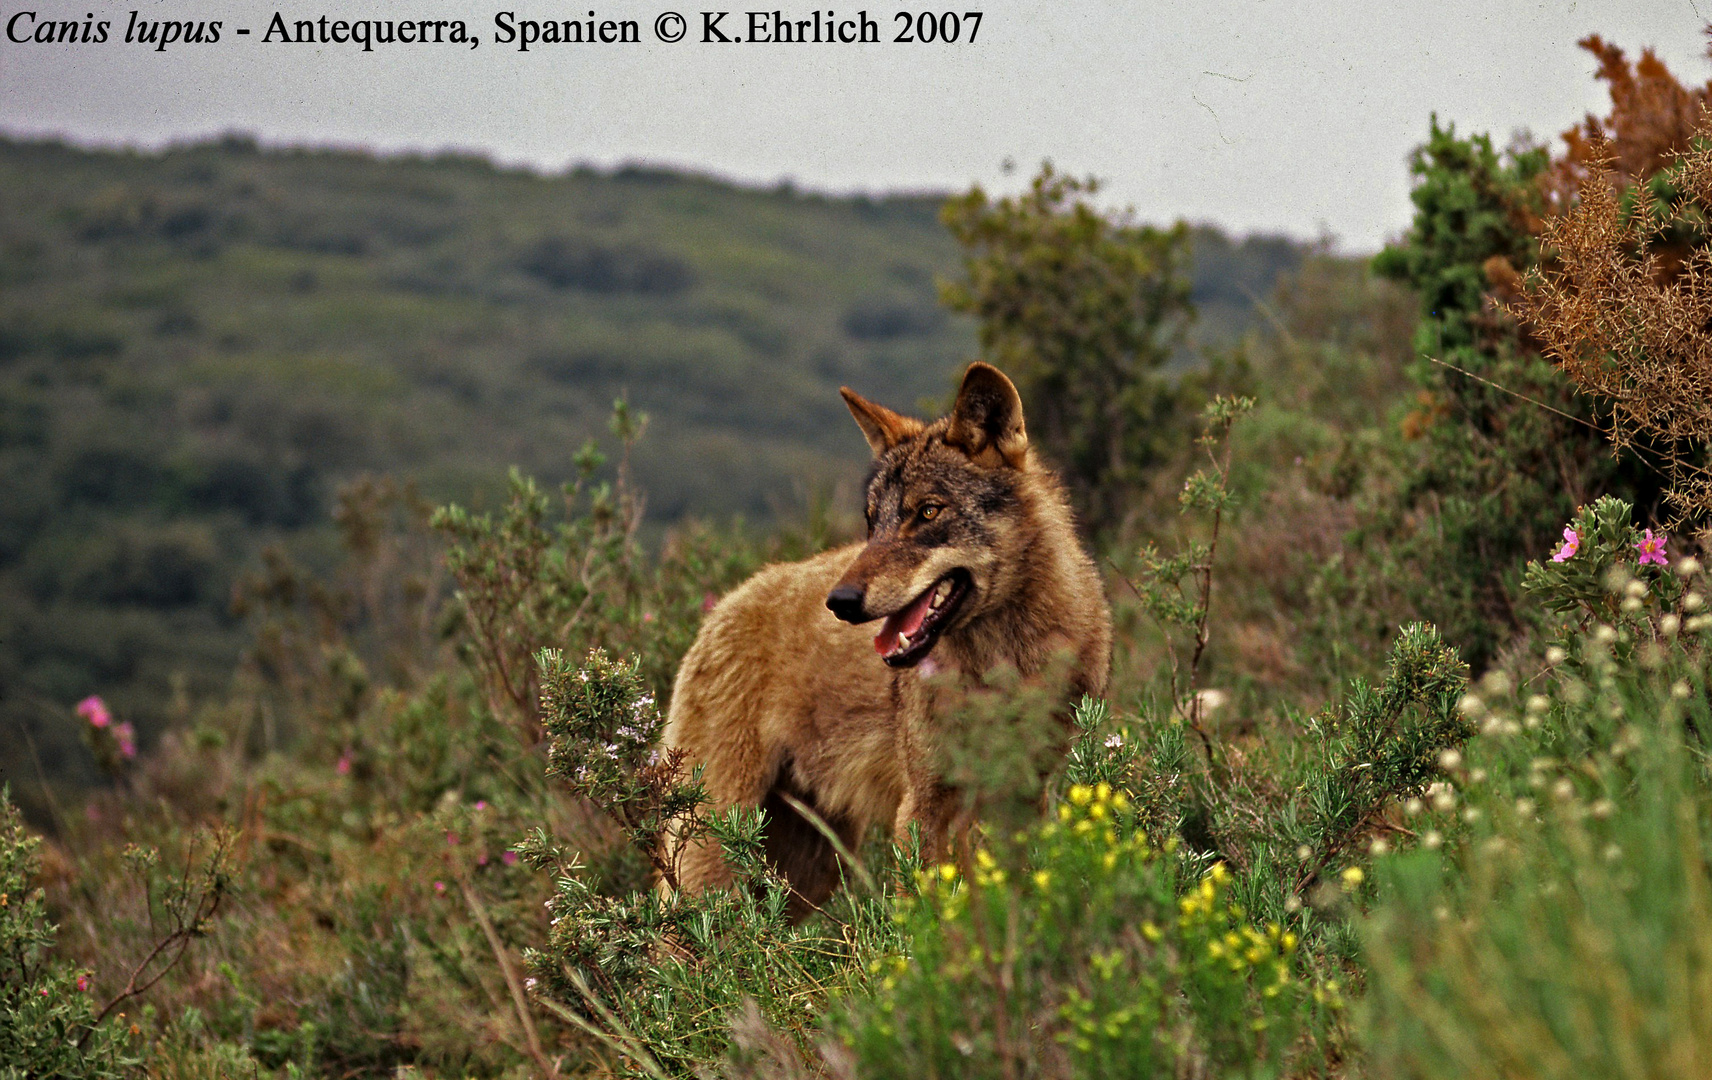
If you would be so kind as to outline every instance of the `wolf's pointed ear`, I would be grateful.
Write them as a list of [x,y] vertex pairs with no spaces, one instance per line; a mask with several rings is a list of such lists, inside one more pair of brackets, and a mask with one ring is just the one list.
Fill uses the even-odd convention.
[[867,440],[874,455],[878,457],[900,442],[920,432],[924,428],[920,421],[902,415],[865,399],[847,387],[841,387],[840,393]]
[[1020,397],[1012,382],[996,368],[977,361],[968,368],[952,411],[946,438],[948,442],[961,448],[977,463],[992,466],[1022,467],[1026,457],[1027,440]]

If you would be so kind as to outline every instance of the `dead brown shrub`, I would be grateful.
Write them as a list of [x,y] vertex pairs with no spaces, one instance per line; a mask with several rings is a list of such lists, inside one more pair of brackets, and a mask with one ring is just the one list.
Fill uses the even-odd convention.
[[[1621,168],[1609,144],[1596,132],[1588,145],[1594,167],[1581,182],[1577,201],[1544,223],[1542,238],[1549,257],[1530,277],[1529,290],[1508,310],[1525,323],[1576,387],[1611,404],[1610,438],[1617,449],[1635,451],[1658,461],[1670,481],[1665,496],[1674,512],[1673,529],[1701,528],[1703,541],[1712,515],[1712,475],[1705,466],[1712,442],[1712,250],[1703,227],[1712,201],[1712,118],[1704,118],[1697,139],[1667,167],[1666,184],[1638,183],[1620,189]],[[1698,242],[1685,251],[1667,250],[1666,237],[1681,234],[1683,221],[1697,224]]]

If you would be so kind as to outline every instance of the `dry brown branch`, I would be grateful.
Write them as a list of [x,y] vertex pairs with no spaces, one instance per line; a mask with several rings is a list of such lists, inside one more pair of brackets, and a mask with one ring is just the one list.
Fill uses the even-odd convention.
[[547,1057],[539,1037],[523,986],[517,975],[508,950],[500,938],[479,897],[464,876],[460,874],[457,881],[468,908],[484,935],[500,968],[526,1041],[528,1054],[544,1079],[560,1076],[555,1063]]

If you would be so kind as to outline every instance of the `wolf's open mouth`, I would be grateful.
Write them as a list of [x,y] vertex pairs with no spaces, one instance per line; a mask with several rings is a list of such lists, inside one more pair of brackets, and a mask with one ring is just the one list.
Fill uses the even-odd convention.
[[934,646],[940,633],[968,595],[971,579],[968,571],[957,569],[948,573],[903,608],[886,617],[873,643],[885,663],[893,667],[911,667],[925,658]]

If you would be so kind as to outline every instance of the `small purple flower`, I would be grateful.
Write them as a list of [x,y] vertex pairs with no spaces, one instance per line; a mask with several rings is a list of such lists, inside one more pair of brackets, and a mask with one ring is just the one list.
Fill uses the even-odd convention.
[[134,727],[127,721],[118,724],[112,728],[117,741],[120,754],[127,759],[135,759],[137,752]]
[[336,775],[345,776],[350,773],[352,766],[352,758],[349,750],[342,753],[335,766]]
[[90,987],[90,980],[87,973],[80,973],[77,978],[76,985],[79,992],[88,992]]
[[474,809],[479,812],[485,810],[487,806],[486,800],[477,800],[474,805]]
[[1577,553],[1579,546],[1579,537],[1573,526],[1566,526],[1563,531],[1564,542],[1560,549],[1551,557],[1551,561],[1560,563],[1566,561]]
[[436,880],[433,884],[434,891],[438,894],[444,894],[446,890],[445,882]]
[[516,852],[511,850],[505,850],[501,856],[501,860],[505,866],[512,866],[517,862],[518,856]]
[[1668,541],[1668,536],[1661,534],[1655,537],[1650,528],[1645,531],[1642,539],[1635,545],[1640,554],[1639,565],[1655,564],[1661,566],[1667,565],[1667,558],[1665,554],[1665,547]]
[[90,695],[78,703],[75,707],[75,711],[78,716],[85,718],[92,727],[99,728],[106,728],[112,723],[112,716],[103,699],[97,695]]

